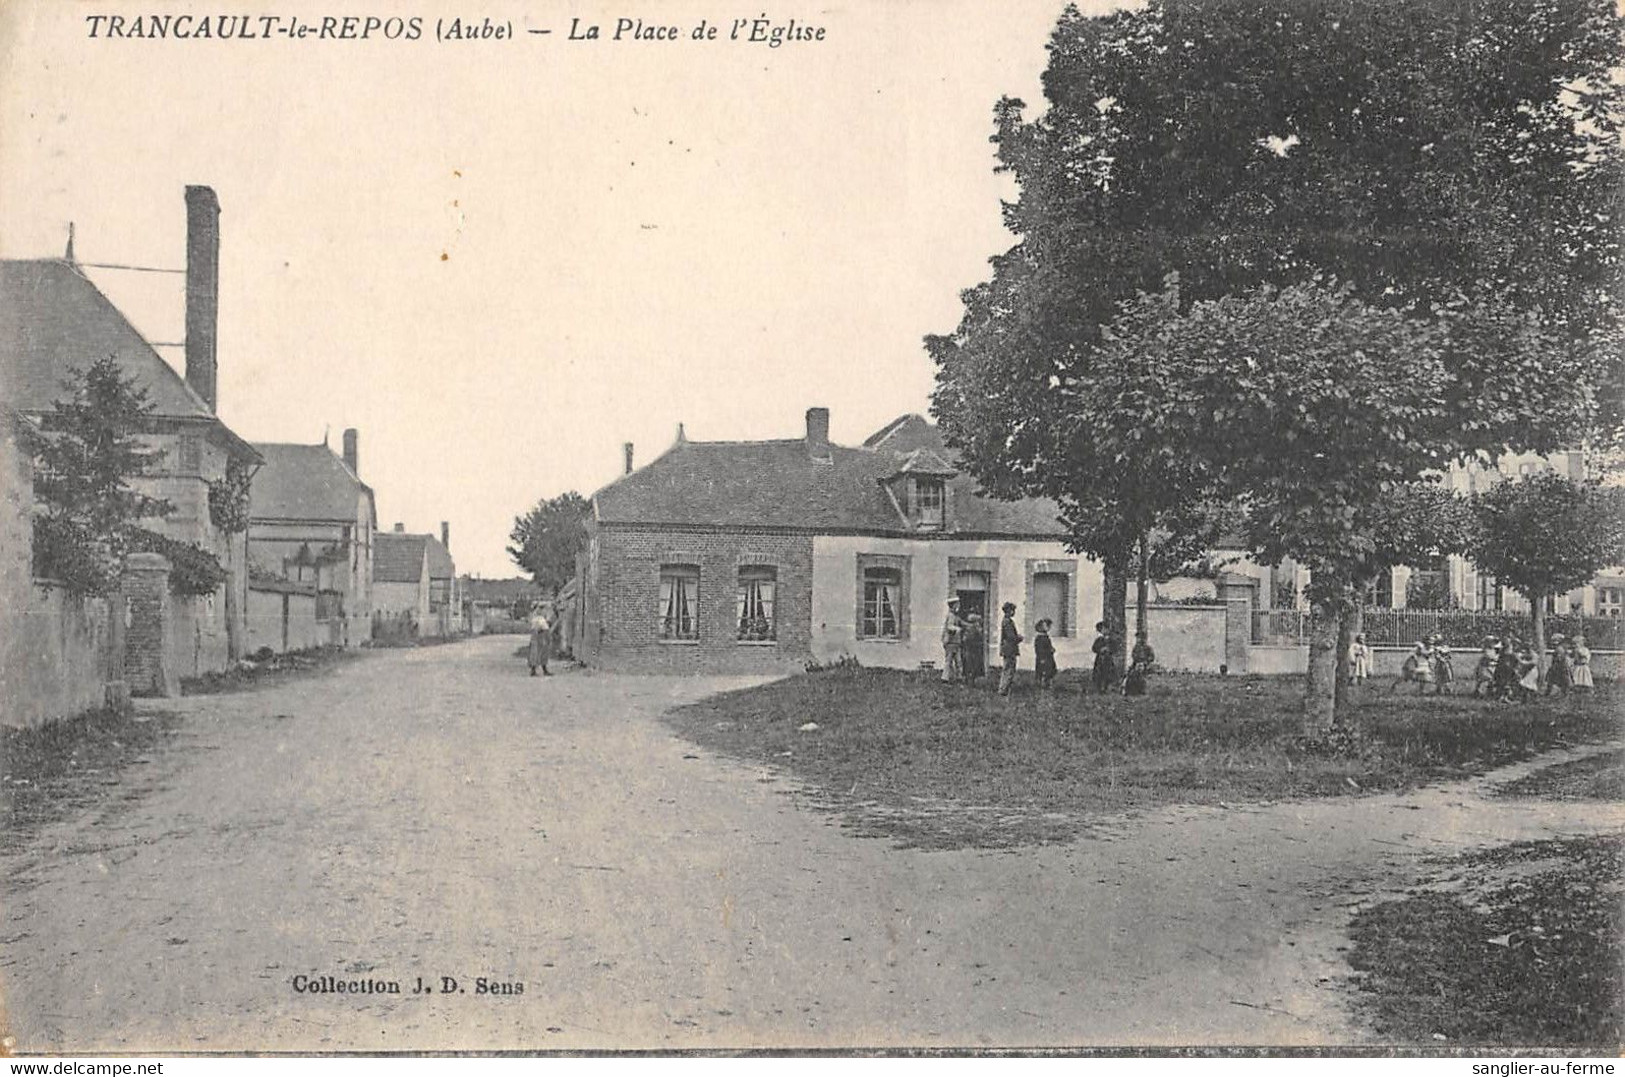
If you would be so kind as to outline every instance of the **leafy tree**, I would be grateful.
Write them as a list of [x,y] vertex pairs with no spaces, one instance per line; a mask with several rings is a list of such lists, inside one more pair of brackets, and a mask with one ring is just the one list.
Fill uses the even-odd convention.
[[[1271,320],[1261,284],[1292,289],[1321,278],[1343,281],[1323,310],[1338,328],[1299,321],[1303,306],[1280,311],[1274,327],[1309,331],[1338,364],[1315,382],[1286,380],[1278,400],[1246,369],[1210,370],[1218,394],[1206,421],[1233,430],[1241,413],[1260,424],[1209,479],[1251,501],[1253,519],[1285,525],[1253,527],[1259,553],[1303,547],[1301,560],[1324,569],[1321,603],[1344,604],[1355,574],[1347,552],[1390,489],[1467,453],[1552,448],[1619,414],[1618,225],[1625,174],[1619,144],[1622,86],[1613,79],[1622,22],[1610,0],[1321,0],[1311,4],[1241,0],[1154,0],[1144,8],[1090,19],[1069,8],[1051,38],[1044,113],[1026,121],[1022,102],[1006,98],[994,111],[999,164],[1021,192],[1004,212],[1019,245],[993,260],[993,279],[964,293],[964,317],[952,337],[927,339],[940,371],[932,408],[968,470],[995,495],[1046,494],[1061,500],[1077,549],[1104,551],[1109,596],[1116,558],[1145,530],[1129,524],[1146,484],[1124,480],[1124,458],[1094,445],[1098,427],[1074,419],[1116,374],[1107,327],[1138,294],[1179,273],[1178,310],[1236,295],[1242,306],[1213,309],[1212,316]],[[1314,452],[1319,432],[1278,420],[1294,411],[1336,425],[1353,381],[1369,394],[1352,411],[1373,425],[1372,446],[1396,450],[1395,464],[1353,475]],[[1179,416],[1194,402],[1156,393],[1135,413],[1146,417],[1145,456],[1200,444]],[[1416,326],[1425,350],[1411,365],[1330,339],[1409,335],[1373,318],[1385,310]],[[1312,716],[1325,717],[1331,695],[1324,673],[1309,686]],[[1385,374],[1397,378],[1394,408],[1384,407]],[[1229,341],[1231,359],[1246,354],[1244,331]],[[1169,372],[1200,389],[1203,370]]]
[[1341,604],[1336,652],[1336,704],[1343,704],[1349,677],[1348,652],[1354,636],[1363,630],[1364,594],[1371,584],[1396,566],[1441,559],[1448,554],[1464,552],[1473,527],[1468,501],[1436,481],[1425,479],[1394,486],[1361,513],[1363,532],[1352,540],[1353,558],[1349,564],[1350,601]]
[[1538,655],[1545,654],[1545,608],[1548,598],[1587,584],[1600,570],[1625,561],[1625,491],[1593,481],[1576,481],[1551,470],[1499,483],[1473,497],[1472,510],[1476,526],[1467,554],[1478,567],[1529,599],[1532,632]]
[[28,447],[34,459],[34,491],[39,510],[34,523],[35,574],[61,579],[76,593],[101,595],[116,590],[135,521],[169,514],[169,502],[140,493],[130,482],[154,471],[164,454],[149,448],[141,435],[147,428],[151,406],[145,390],[124,376],[112,357],[105,357],[83,371],[73,370],[63,384],[64,396],[42,420],[43,431],[30,437]]
[[575,554],[586,549],[588,539],[587,520],[591,511],[591,501],[572,491],[550,499],[542,499],[525,515],[516,517],[507,552],[516,564],[530,574],[534,582],[546,592],[554,593],[575,576]]
[[[1159,424],[1180,431],[1188,454],[1203,459],[1213,490],[1234,498],[1242,512],[1238,530],[1249,548],[1267,562],[1291,558],[1311,571],[1308,597],[1314,612],[1305,718],[1317,729],[1331,724],[1340,632],[1345,644],[1357,596],[1385,568],[1459,543],[1449,524],[1456,517],[1447,494],[1419,485],[1429,475],[1442,470],[1454,452],[1453,432],[1462,417],[1447,406],[1455,377],[1446,364],[1453,324],[1450,319],[1413,319],[1404,311],[1368,305],[1349,288],[1314,281],[1277,290],[1268,285],[1221,299],[1199,301],[1183,311],[1160,318],[1153,339],[1137,349],[1160,355]],[[1179,312],[1178,296],[1141,297],[1161,310]]]

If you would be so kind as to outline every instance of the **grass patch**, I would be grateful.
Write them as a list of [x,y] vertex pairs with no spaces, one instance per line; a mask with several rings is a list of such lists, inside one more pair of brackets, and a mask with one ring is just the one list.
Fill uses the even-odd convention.
[[1625,750],[1603,752],[1580,759],[1543,768],[1525,777],[1500,786],[1495,795],[1506,797],[1529,797],[1562,800],[1625,800]]
[[808,783],[829,805],[848,810],[857,829],[925,847],[996,846],[1068,840],[1085,825],[1090,814],[1170,804],[1279,799],[1398,789],[1483,771],[1548,749],[1608,737],[1620,729],[1609,688],[1587,709],[1559,700],[1514,707],[1465,698],[1399,695],[1367,690],[1356,700],[1358,734],[1319,741],[1300,737],[1301,679],[1170,675],[1153,679],[1149,695],[1134,699],[1088,692],[1083,673],[1069,672],[1048,692],[1025,679],[1007,700],[987,689],[943,685],[930,673],[860,668],[801,676],[716,697],[672,711],[666,719],[689,739],[730,756],[780,766]]
[[1519,843],[1457,858],[1423,889],[1359,912],[1352,923],[1350,963],[1361,973],[1358,1004],[1377,1032],[1402,1042],[1448,1042],[1504,1046],[1593,1046],[1615,1051],[1625,1035],[1621,896],[1625,877],[1625,838],[1612,836]]
[[8,823],[0,842],[8,850],[18,847],[37,828],[113,797],[120,785],[120,774],[131,765],[146,762],[149,754],[178,729],[181,720],[174,714],[141,715],[101,710],[24,729],[0,728],[0,804]]
[[265,685],[281,683],[296,677],[330,673],[338,666],[360,659],[366,652],[362,650],[328,646],[307,650],[273,655],[262,661],[248,661],[222,672],[210,672],[194,678],[183,678],[180,683],[182,696],[207,695],[251,690]]

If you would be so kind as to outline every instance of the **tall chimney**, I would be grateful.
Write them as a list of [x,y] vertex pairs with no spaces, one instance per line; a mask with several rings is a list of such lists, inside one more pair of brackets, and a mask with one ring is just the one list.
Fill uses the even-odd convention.
[[628,442],[623,444],[624,464],[624,474],[630,475],[634,469],[634,446],[632,442]]
[[218,311],[219,205],[215,192],[208,186],[188,185],[185,189],[187,216],[187,241],[185,323],[185,380],[213,412],[217,407],[217,343]]
[[829,409],[822,407],[813,407],[806,411],[806,433],[805,440],[808,454],[813,460],[826,461],[832,460],[829,436]]
[[359,477],[358,456],[358,430],[354,428],[347,428],[343,433],[343,460],[352,473]]
[[441,521],[441,544],[449,553],[449,522],[445,521]]

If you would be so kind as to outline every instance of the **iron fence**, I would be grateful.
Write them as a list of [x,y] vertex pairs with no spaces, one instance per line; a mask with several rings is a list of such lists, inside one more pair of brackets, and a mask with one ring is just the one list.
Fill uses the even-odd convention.
[[[1363,611],[1362,635],[1371,646],[1407,646],[1439,636],[1452,648],[1478,648],[1487,637],[1532,640],[1533,628],[1529,614],[1498,611],[1394,609],[1369,607]],[[1625,618],[1550,613],[1544,620],[1548,640],[1556,633],[1571,639],[1582,633],[1593,650],[1625,650]],[[1289,609],[1252,611],[1252,643],[1257,644],[1306,644],[1312,621],[1309,611]]]

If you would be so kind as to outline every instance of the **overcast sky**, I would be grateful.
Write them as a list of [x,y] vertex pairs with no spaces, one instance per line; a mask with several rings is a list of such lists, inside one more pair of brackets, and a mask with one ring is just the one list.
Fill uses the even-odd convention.
[[[989,139],[993,102],[1006,92],[1037,103],[1047,37],[1064,0],[880,0],[837,7],[769,6],[768,16],[825,26],[825,42],[782,46],[565,40],[572,15],[610,31],[623,10],[591,5],[374,5],[401,15],[485,14],[514,23],[517,41],[472,43],[396,42],[88,40],[85,14],[185,10],[185,6],[24,0],[6,5],[8,55],[0,120],[0,253],[7,257],[59,256],[72,219],[79,260],[177,267],[184,263],[184,184],[212,184],[222,201],[220,415],[248,440],[313,442],[359,427],[362,475],[377,490],[380,525],[428,531],[449,519],[459,571],[513,575],[503,547],[513,516],[541,497],[572,489],[588,494],[616,476],[625,440],[644,463],[670,446],[680,421],[692,439],[798,437],[807,406],[830,406],[834,440],[853,444],[900,413],[925,410],[933,372],[920,338],[956,325],[959,291],[987,277],[986,258],[1007,247]],[[181,277],[92,270],[95,279],[151,341],[183,338]],[[645,4],[645,21],[691,27],[759,12],[710,4]],[[345,8],[259,4],[254,11],[318,16]]]

